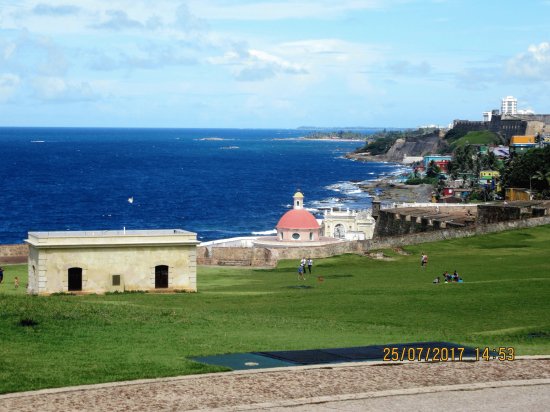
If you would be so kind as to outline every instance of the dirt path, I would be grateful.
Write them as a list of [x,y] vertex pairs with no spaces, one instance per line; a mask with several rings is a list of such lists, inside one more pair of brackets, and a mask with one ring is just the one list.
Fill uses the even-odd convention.
[[240,405],[248,405],[248,410],[253,405],[284,400],[364,393],[389,390],[446,385],[469,384],[476,382],[486,382],[550,378],[550,359],[518,360],[512,362],[500,362],[496,361],[482,362],[380,364],[376,365],[365,363],[342,366],[308,367],[298,367],[275,371],[245,371],[130,382],[96,385],[3,395],[0,396],[0,411],[138,411],[195,410],[217,408],[236,408]]

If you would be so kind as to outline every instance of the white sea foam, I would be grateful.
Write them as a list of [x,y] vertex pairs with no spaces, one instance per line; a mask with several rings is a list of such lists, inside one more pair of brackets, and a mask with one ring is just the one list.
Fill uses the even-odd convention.
[[350,194],[359,194],[364,193],[359,188],[357,183],[353,182],[339,182],[325,187],[326,189],[345,194],[349,195]]
[[262,236],[273,235],[277,233],[278,232],[274,229],[270,230],[262,231],[254,231],[250,233],[253,235],[257,235]]
[[42,140],[35,140],[31,141],[31,143],[43,143],[46,141]]

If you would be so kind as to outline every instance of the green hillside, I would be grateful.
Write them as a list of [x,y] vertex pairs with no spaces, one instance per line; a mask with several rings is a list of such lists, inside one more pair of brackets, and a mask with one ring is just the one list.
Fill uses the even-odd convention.
[[494,133],[487,131],[477,131],[473,132],[469,132],[465,135],[455,140],[450,142],[453,149],[464,146],[470,144],[479,144],[483,145],[494,144],[499,144],[500,140],[498,136]]

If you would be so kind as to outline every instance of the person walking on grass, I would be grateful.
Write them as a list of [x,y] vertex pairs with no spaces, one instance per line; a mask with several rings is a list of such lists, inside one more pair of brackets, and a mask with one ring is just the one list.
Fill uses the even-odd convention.
[[3,282],[4,272],[2,267],[0,267],[0,285]]
[[313,260],[310,258],[308,258],[307,261],[307,265],[309,273],[310,275],[312,271]]
[[16,289],[19,287],[19,278],[16,276],[14,279],[14,285]]
[[421,268],[425,269],[427,267],[428,261],[428,255],[424,253],[422,253],[421,260]]
[[298,268],[298,276],[299,280],[305,280],[304,273],[304,266],[302,265],[301,264]]

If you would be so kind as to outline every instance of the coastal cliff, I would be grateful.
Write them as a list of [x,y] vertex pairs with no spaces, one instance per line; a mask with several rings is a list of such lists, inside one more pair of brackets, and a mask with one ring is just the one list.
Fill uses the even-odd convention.
[[347,154],[346,157],[351,159],[365,161],[373,161],[402,162],[405,156],[424,156],[428,154],[439,153],[446,153],[449,149],[449,144],[440,136],[439,129],[430,133],[413,135],[406,135],[396,138],[385,153],[377,154],[372,154],[367,145],[355,152]]

